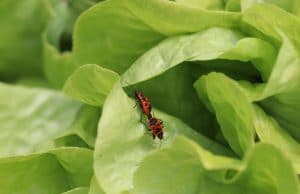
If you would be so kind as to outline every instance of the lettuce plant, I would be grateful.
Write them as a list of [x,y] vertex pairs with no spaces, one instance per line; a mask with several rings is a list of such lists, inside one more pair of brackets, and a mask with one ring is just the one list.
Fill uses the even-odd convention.
[[[0,52],[0,193],[11,194],[213,194],[221,193],[236,194],[300,194],[299,178],[300,167],[300,0],[202,0],[108,0],[104,1],[90,0],[22,0],[1,0],[0,5]],[[132,93],[136,90],[143,91],[151,101],[153,114],[164,121],[164,139],[160,141],[147,135],[148,128],[143,122],[142,112],[136,103]]]

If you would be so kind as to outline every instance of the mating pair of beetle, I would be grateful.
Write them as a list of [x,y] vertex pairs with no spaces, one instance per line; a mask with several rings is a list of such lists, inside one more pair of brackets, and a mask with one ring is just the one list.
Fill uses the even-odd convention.
[[139,91],[135,91],[135,96],[138,101],[143,112],[147,117],[149,128],[148,130],[151,131],[153,139],[157,138],[156,137],[161,140],[163,139],[163,127],[164,129],[163,121],[160,119],[154,117],[151,113],[151,104],[148,98],[149,97],[144,96],[144,94],[143,93]]

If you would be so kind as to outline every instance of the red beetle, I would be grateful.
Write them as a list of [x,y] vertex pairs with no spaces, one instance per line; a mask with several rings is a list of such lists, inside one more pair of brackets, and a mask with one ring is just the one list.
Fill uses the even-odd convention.
[[160,139],[161,141],[163,138],[163,127],[164,129],[163,121],[154,117],[152,117],[152,116],[148,118],[148,122],[150,127],[149,131],[151,131],[153,139],[157,138],[156,137]]
[[139,103],[141,108],[142,108],[142,110],[144,113],[148,118],[152,117],[151,112],[151,104],[148,98],[149,97],[144,96],[144,94],[143,93],[139,91],[135,91],[135,96]]

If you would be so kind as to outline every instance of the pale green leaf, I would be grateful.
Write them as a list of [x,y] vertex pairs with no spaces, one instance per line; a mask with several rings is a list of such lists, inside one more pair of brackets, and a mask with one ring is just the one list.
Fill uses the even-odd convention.
[[78,68],[67,80],[65,84],[63,89],[65,93],[73,98],[81,101],[87,104],[94,106],[101,106],[106,98],[106,97],[112,88],[114,84],[119,78],[118,74],[110,70],[101,67],[96,65],[85,65]]

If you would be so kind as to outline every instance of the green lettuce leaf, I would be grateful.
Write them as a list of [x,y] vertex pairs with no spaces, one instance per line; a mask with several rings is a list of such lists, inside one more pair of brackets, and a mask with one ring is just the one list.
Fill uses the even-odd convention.
[[241,25],[242,30],[253,35],[258,36],[265,40],[268,40],[272,42],[277,45],[279,45],[281,41],[281,37],[280,32],[283,32],[290,40],[294,42],[299,46],[300,42],[300,21],[299,17],[293,15],[273,5],[267,4],[257,4],[246,10],[242,17],[242,27]]
[[[270,98],[263,101],[262,105],[266,110],[269,114],[273,115],[276,120],[286,129],[291,133],[293,137],[300,141],[300,122],[297,115],[300,109],[300,104],[299,100],[300,94],[300,81],[299,77],[300,73],[300,54],[299,49],[286,38],[284,40],[282,47],[272,74],[271,78],[266,87],[266,93],[273,93],[278,94]],[[282,84],[285,83],[285,85]]]
[[46,88],[50,88],[49,84],[46,79],[35,77],[21,77],[21,78],[17,80],[15,84],[28,87],[33,87]]
[[43,46],[44,44],[44,73],[46,78],[53,88],[61,89],[66,80],[69,76],[77,67],[72,53],[68,52],[61,53],[54,47],[47,42],[44,36]]
[[2,80],[5,79],[9,80],[22,75],[29,75],[40,76],[42,73],[42,39],[40,35],[46,27],[50,14],[46,0],[26,0],[22,1],[14,0],[2,0],[0,3],[0,24],[1,28],[0,45],[0,75]]
[[75,118],[81,104],[69,99],[57,92],[45,89],[29,88],[18,86],[9,85],[1,83],[0,88],[1,93],[0,96],[1,101],[0,104],[0,124],[1,128],[0,133],[0,157],[4,157],[17,155],[21,155],[46,150],[54,146],[54,139],[65,132],[69,127]]
[[93,175],[93,178],[91,180],[90,186],[88,194],[105,194],[101,187],[99,185],[95,177]]
[[201,1],[195,0],[175,0],[177,3],[189,6],[195,8],[195,7],[198,8],[212,10],[222,10],[224,9],[224,5],[223,1],[219,0],[205,0]]
[[233,81],[222,74],[218,73],[211,73],[206,76],[201,77],[194,85],[200,97],[202,97],[204,103],[210,103],[209,107],[216,115],[217,120],[222,130],[224,136],[231,147],[235,152],[241,156],[249,150],[253,146],[254,142],[253,110],[245,95],[239,85]]
[[[123,74],[122,79],[124,85],[132,84],[146,80],[158,75],[177,65],[178,65],[185,61],[202,61],[216,59],[218,58],[245,61],[253,61],[256,68],[260,71],[264,78],[268,78],[272,68],[276,54],[275,49],[268,43],[260,39],[254,38],[243,38],[243,35],[235,31],[219,28],[212,28],[195,34],[178,36],[167,39],[148,51],[132,64],[132,66]],[[149,61],[151,61],[151,66],[149,65]]]
[[[233,133],[234,126],[238,127],[242,123],[248,123],[248,127],[250,124],[252,131],[254,128],[261,142],[269,143],[282,150],[291,161],[297,173],[300,172],[299,164],[300,158],[300,144],[270,116],[269,116],[258,106],[250,103],[252,99],[246,97],[247,94],[243,90],[238,83],[225,77],[220,74],[212,73],[205,77],[201,77],[195,84],[196,89],[197,89],[200,99],[206,104],[210,111],[215,112],[220,125],[223,132],[224,136],[231,146],[236,144],[234,144],[229,141],[241,140],[240,136],[237,138],[227,137],[226,132],[229,132]],[[224,101],[229,102],[226,100],[230,93],[234,94],[234,97],[239,98],[230,102],[234,103],[238,103],[238,105],[232,105],[237,111],[237,108],[243,109],[244,113],[239,113],[236,111],[237,116],[242,115],[241,119],[233,120],[235,113],[231,114],[222,114],[222,120],[218,119],[218,115],[225,111],[227,109],[214,106],[214,102],[219,98],[218,103]],[[214,90],[214,84],[220,85],[221,90]],[[259,96],[263,93],[261,88],[257,88]],[[217,95],[210,95],[211,91],[218,92]],[[225,125],[224,122],[231,123],[231,126]],[[243,131],[237,129],[236,133],[242,133]],[[227,130],[225,132],[223,128],[227,126]],[[230,116],[227,119],[223,116]],[[242,127],[239,129],[247,129]],[[212,80],[214,76],[215,80]],[[227,88],[225,83],[227,83]],[[207,78],[211,77],[211,79]]]
[[263,94],[265,97],[272,96],[278,94],[291,94],[300,93],[300,81],[299,77],[300,73],[300,54],[299,50],[295,44],[283,33],[281,33],[282,39],[282,45],[280,49],[273,69],[269,79],[265,87],[266,87]]
[[85,187],[79,187],[74,189],[73,189],[63,193],[61,194],[88,194],[89,189]]
[[228,0],[226,1],[225,10],[227,11],[231,11],[240,12],[241,10],[241,0]]
[[275,63],[268,81],[265,85],[263,90],[258,98],[262,100],[260,103],[267,113],[271,114],[281,125],[291,133],[293,137],[300,141],[300,133],[299,129],[300,125],[300,122],[298,118],[297,113],[300,109],[300,104],[299,100],[300,92],[300,81],[299,77],[300,73],[300,53],[296,43],[295,43],[283,33],[280,33],[282,37],[282,45],[279,51],[278,56]]
[[197,32],[210,27],[219,26],[230,27],[239,22],[240,15],[236,13],[232,13],[195,9],[181,5],[177,3],[168,1],[154,0],[150,1],[146,0],[134,0],[130,1],[112,0],[98,4],[82,14],[77,21],[74,34],[74,54],[78,64],[97,64],[115,71],[120,74],[126,70],[139,56],[162,40],[167,36],[184,33]]
[[55,141],[56,145],[63,146],[67,146],[88,147],[94,147],[95,141],[97,134],[97,126],[101,112],[101,109],[96,107],[88,106],[82,106],[78,112],[76,116],[76,118],[67,131],[63,134],[55,139]]
[[273,4],[289,12],[297,14],[298,10],[299,12],[299,7],[298,9],[297,5],[300,5],[296,3],[300,1],[297,0],[241,0],[241,6],[243,11],[248,9],[256,4],[263,3]]
[[68,79],[65,84],[63,89],[66,94],[70,96],[87,104],[94,106],[101,106],[103,103],[106,97],[111,90],[114,84],[119,78],[118,74],[108,69],[103,68],[99,66],[90,64],[92,65],[85,65],[78,68]]
[[[64,44],[69,44],[73,43],[67,38],[71,39],[73,31],[73,26],[77,17],[86,9],[95,4],[95,1],[82,0],[80,1],[52,1],[52,8],[53,16],[43,37],[44,49],[44,71],[45,75],[52,86],[52,87],[60,89],[64,84],[67,79],[78,66],[75,62],[73,55],[74,54],[68,50],[66,52],[63,47],[62,43],[67,42]],[[68,39],[63,41],[63,38]]]
[[69,51],[72,50],[72,36],[74,28],[74,24],[78,16],[85,10],[97,3],[93,0],[66,1],[50,0],[51,5],[52,16],[50,20],[46,30],[43,35],[43,51],[44,72],[45,76],[53,88],[61,89],[65,81],[68,77],[78,66],[75,62],[73,55],[73,53]]
[[[261,142],[269,143],[282,150],[291,161],[297,173],[299,173],[300,150],[299,143],[270,116],[265,113],[260,107],[251,103],[251,98],[247,97],[247,88],[241,89],[240,83],[230,79],[221,74],[212,73],[204,77],[202,77],[195,83],[195,87],[201,100],[205,103],[209,110],[215,113],[221,127],[224,136],[233,150],[237,150],[233,147],[241,144],[233,141],[241,141],[246,138],[250,138],[249,142],[252,142],[254,138],[253,134],[247,136],[246,129],[251,131],[255,130]],[[229,109],[223,107],[228,103],[234,112],[230,113],[224,111]],[[258,87],[257,93],[262,96],[263,90]],[[235,133],[239,134],[236,138],[227,135],[234,135]]]
[[[234,47],[235,45],[243,36],[239,33],[231,30],[219,28],[213,28],[197,33],[189,35],[176,36],[167,39],[148,51],[132,64],[132,66],[123,74],[122,79],[124,85],[132,84],[146,80],[163,73],[169,69],[175,66],[180,64],[185,61],[208,60],[215,59]],[[149,61],[151,61],[151,65],[149,65]]]
[[275,119],[267,115],[259,106],[255,106],[255,118],[254,123],[256,132],[259,138],[262,142],[268,143],[273,145],[282,151],[291,161],[295,169],[298,174],[300,173],[300,145],[296,140],[292,138],[288,132],[280,127],[280,126],[276,121]]
[[264,194],[268,193],[285,194],[283,193],[296,194],[299,192],[299,187],[297,177],[294,172],[290,162],[283,154],[272,146],[267,144],[257,144],[247,155],[243,161],[234,160],[229,158],[217,156],[204,150],[196,143],[183,137],[177,136],[170,147],[162,149],[146,157],[141,163],[134,175],[134,188],[132,193],[163,193],[167,194],[204,193],[208,194],[213,193],[223,193],[238,194],[243,193],[247,194],[254,193]]
[[13,193],[20,194],[22,193],[39,194],[43,193],[48,194],[55,194],[64,192],[74,188],[88,186],[93,173],[92,164],[93,160],[92,151],[87,149],[77,148],[60,148],[44,153],[6,158],[0,159],[0,193]]

